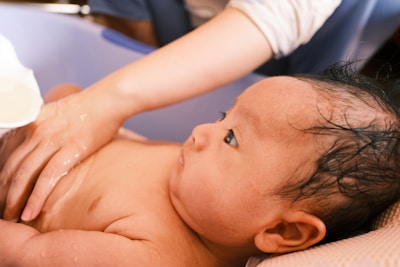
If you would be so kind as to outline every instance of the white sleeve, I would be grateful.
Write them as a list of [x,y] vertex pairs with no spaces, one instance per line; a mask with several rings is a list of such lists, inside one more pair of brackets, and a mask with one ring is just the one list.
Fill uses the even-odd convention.
[[340,4],[342,0],[230,0],[227,6],[236,8],[245,13],[263,33],[269,42],[276,58],[289,54],[294,51],[297,47],[308,42],[317,31]]

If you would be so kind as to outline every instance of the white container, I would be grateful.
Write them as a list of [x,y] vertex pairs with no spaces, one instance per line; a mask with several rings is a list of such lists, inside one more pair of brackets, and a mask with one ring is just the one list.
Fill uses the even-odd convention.
[[38,85],[34,77],[32,70],[22,65],[17,56],[14,48],[11,42],[0,33],[0,135],[4,134],[8,130],[26,125],[34,121],[38,115],[43,102]]

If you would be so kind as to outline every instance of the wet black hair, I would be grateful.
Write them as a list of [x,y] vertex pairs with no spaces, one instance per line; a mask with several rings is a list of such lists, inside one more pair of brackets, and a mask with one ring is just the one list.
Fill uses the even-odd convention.
[[[353,69],[351,64],[336,64],[317,74],[292,75],[301,80],[308,82],[329,101],[334,101],[336,106],[341,107],[339,120],[324,116],[320,125],[315,125],[302,131],[322,138],[329,137],[330,145],[327,150],[323,152],[315,163],[308,179],[294,179],[279,190],[279,196],[292,199],[294,204],[300,201],[308,201],[310,211],[325,223],[327,230],[327,234],[323,242],[333,241],[347,237],[366,227],[370,221],[390,205],[399,199],[400,191],[400,121],[399,102],[400,82],[397,80],[375,79],[364,76]],[[351,117],[353,113],[347,109],[369,112],[373,111],[377,116],[369,121],[356,123]]]

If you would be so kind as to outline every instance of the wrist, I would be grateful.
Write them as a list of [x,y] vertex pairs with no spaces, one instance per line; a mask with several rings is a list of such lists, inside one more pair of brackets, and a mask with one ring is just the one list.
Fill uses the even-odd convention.
[[133,106],[128,99],[129,97],[127,90],[122,87],[118,84],[112,84],[105,86],[100,83],[92,86],[88,88],[83,92],[90,104],[95,114],[101,114],[108,122],[112,122],[117,123],[121,125],[125,120],[134,114]]

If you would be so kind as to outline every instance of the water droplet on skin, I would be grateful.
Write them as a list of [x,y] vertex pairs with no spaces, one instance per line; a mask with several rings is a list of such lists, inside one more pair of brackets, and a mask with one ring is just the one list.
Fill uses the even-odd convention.
[[55,186],[58,182],[60,179],[61,178],[51,177],[50,181],[50,185],[52,188],[55,187]]
[[52,176],[50,180],[50,185],[51,187],[55,187],[56,185],[59,181],[59,180],[68,174],[68,171],[66,171],[62,173],[58,177]]
[[81,114],[80,116],[80,120],[83,121],[89,116],[86,114]]
[[[78,246],[76,243],[72,243],[72,248],[73,252],[77,252],[79,247]],[[78,261],[78,256],[76,255],[75,254],[73,258],[73,262],[75,265]]]

